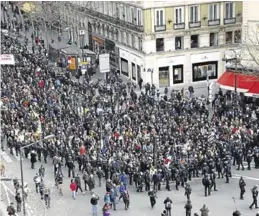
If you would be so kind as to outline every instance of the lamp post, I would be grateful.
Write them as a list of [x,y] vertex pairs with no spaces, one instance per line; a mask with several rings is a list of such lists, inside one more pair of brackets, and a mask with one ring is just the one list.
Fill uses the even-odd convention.
[[29,147],[38,143],[44,140],[50,139],[56,136],[52,134],[50,135],[49,135],[40,140],[37,141],[30,144],[24,146],[20,146],[20,162],[21,176],[22,190],[22,194],[23,208],[23,212],[24,216],[26,216],[25,200],[24,184],[23,168],[22,157],[21,150],[27,147]]

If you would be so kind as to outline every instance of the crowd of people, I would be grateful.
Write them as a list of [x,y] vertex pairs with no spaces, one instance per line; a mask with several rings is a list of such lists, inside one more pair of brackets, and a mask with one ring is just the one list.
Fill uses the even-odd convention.
[[[116,210],[117,199],[122,199],[125,205],[125,210],[130,209],[130,198],[128,186],[133,184],[138,194],[147,190],[152,209],[156,203],[157,193],[162,190],[164,181],[166,190],[170,191],[172,181],[177,191],[180,186],[184,187],[187,200],[185,207],[187,216],[191,215],[192,208],[191,199],[191,187],[188,182],[197,177],[202,176],[202,182],[205,196],[210,196],[212,190],[217,191],[217,178],[226,178],[226,183],[230,183],[232,165],[237,165],[237,169],[244,169],[243,161],[247,162],[249,169],[259,169],[259,110],[258,101],[238,96],[233,104],[234,94],[230,92],[224,93],[220,90],[211,104],[205,97],[198,98],[191,94],[187,97],[182,90],[169,92],[166,88],[162,98],[154,86],[146,84],[141,94],[136,93],[137,86],[131,82],[125,83],[116,72],[110,72],[106,80],[102,82],[98,81],[94,82],[83,76],[78,80],[73,78],[68,70],[61,75],[55,73],[55,68],[48,66],[48,61],[45,54],[38,49],[32,54],[28,49],[26,43],[21,43],[15,38],[2,34],[1,47],[2,53],[12,53],[19,56],[20,62],[14,66],[6,65],[1,65],[2,80],[1,85],[2,95],[1,110],[2,140],[7,139],[7,146],[2,145],[2,150],[9,149],[10,154],[21,154],[20,148],[39,140],[38,144],[23,148],[25,157],[30,159],[32,170],[38,162],[53,162],[55,174],[54,180],[62,195],[63,178],[67,175],[63,171],[64,166],[68,168],[68,177],[72,178],[70,188],[74,200],[79,189],[83,194],[85,189],[91,191],[91,203],[94,216],[98,213],[98,203],[101,197],[94,193],[94,188],[102,185],[102,178],[106,180],[104,200],[105,204],[102,209],[104,216],[111,216],[111,209]],[[49,199],[50,193],[44,182],[44,176],[41,168],[35,177],[36,192],[40,192],[41,198],[45,200],[46,206],[50,207]],[[164,201],[165,209],[161,215],[166,216],[171,216],[172,205],[173,201],[168,197]],[[253,203],[250,207],[257,206],[258,188],[255,186],[252,190]],[[240,199],[244,199],[245,185],[244,179],[240,179]],[[21,211],[21,193],[17,189],[17,212]],[[209,209],[204,205],[201,209],[201,216],[209,215]],[[76,175],[77,171],[82,172],[83,189],[80,175]],[[54,134],[55,138],[43,139],[50,134]],[[240,215],[237,210],[233,215]]]

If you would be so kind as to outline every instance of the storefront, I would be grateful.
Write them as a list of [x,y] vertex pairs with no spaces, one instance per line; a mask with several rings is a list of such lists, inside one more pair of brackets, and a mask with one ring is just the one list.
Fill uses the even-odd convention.
[[159,67],[159,87],[165,87],[170,85],[169,79],[170,81],[169,74],[169,66],[167,67]]
[[172,86],[176,84],[179,84],[184,83],[184,70],[185,56],[172,56],[174,57],[162,58],[157,58],[156,61],[158,65],[158,71],[159,87]]
[[104,49],[104,39],[101,38],[96,36],[92,36],[93,44],[93,48],[94,52],[99,53]]
[[177,84],[184,83],[184,66],[182,65],[174,65],[173,68],[173,84]]
[[198,54],[191,56],[192,70],[192,82],[205,81],[208,79],[217,79],[218,77],[218,61],[220,60],[220,56],[219,52],[213,52],[215,53],[210,53]]

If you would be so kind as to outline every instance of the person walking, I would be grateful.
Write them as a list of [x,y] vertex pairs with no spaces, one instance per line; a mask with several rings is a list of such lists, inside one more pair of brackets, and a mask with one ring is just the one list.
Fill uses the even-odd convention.
[[70,184],[70,188],[72,193],[72,198],[75,199],[76,199],[76,192],[77,186],[74,180],[72,179]]
[[242,176],[241,176],[239,181],[240,193],[240,199],[243,200],[244,198],[245,188],[246,184]]
[[192,200],[188,199],[186,204],[184,208],[186,209],[186,216],[191,216],[191,212],[192,206],[191,201]]
[[258,189],[257,188],[259,187],[255,186],[254,186],[251,191],[252,191],[252,194],[253,202],[249,207],[251,210],[255,204],[255,208],[258,208],[257,200],[258,194]]
[[200,209],[201,213],[201,216],[208,216],[209,211],[205,204],[204,204],[202,208]]
[[22,200],[21,196],[19,192],[17,192],[15,198],[15,199],[17,203],[17,211],[18,213],[21,212],[21,208]]
[[77,186],[76,189],[76,193],[78,193],[78,189],[80,189],[81,193],[84,194],[84,193],[81,187],[81,180],[79,174],[77,174],[77,176],[75,178],[75,182]]
[[97,196],[97,195],[93,193],[92,196],[91,200],[90,201],[90,202],[92,206],[92,212],[93,216],[97,216],[98,212],[98,206],[99,196]]
[[9,206],[7,208],[7,212],[9,216],[15,216],[15,214],[16,212],[14,207],[14,203],[11,202]]
[[1,177],[5,177],[5,169],[6,169],[4,164],[2,161],[0,168],[0,175]]
[[166,216],[171,216],[172,201],[168,196],[164,201],[166,213]]
[[153,208],[154,207],[156,203],[156,199],[157,197],[155,191],[154,191],[151,189],[148,193],[149,198],[150,196],[150,202],[152,210]]

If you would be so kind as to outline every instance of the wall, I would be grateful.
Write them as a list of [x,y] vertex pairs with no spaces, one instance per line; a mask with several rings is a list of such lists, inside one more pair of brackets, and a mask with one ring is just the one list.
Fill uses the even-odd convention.
[[[165,19],[166,29],[168,30],[173,28],[174,16],[174,9],[172,8],[166,8],[165,11]],[[173,21],[169,24],[168,21],[169,20]]]
[[150,33],[152,32],[152,28],[151,24],[152,26],[151,13],[151,9],[145,9],[143,15],[144,13],[143,21],[144,25],[144,29],[145,33]]
[[[201,5],[200,6],[200,17],[201,25],[202,27],[207,26],[208,26],[208,21],[209,17],[208,10],[208,4],[203,4]],[[208,18],[204,20],[203,18],[206,17]]]
[[[214,50],[204,52],[200,50],[191,50],[183,54],[169,54],[165,56],[154,55],[150,56],[146,56],[144,59],[144,64],[145,72],[142,73],[142,78],[143,76],[144,83],[149,82],[151,83],[151,78],[152,74],[151,72],[147,72],[148,68],[153,69],[153,82],[158,88],[159,84],[159,67],[169,67],[169,74],[170,86],[179,86],[197,84],[202,83],[206,83],[206,81],[192,82],[192,64],[195,63],[213,61],[218,61],[218,78],[225,70],[225,62],[222,61],[223,56],[224,58],[225,49],[212,49]],[[181,65],[182,63],[184,70],[184,83],[177,84],[173,84],[173,65]]]

